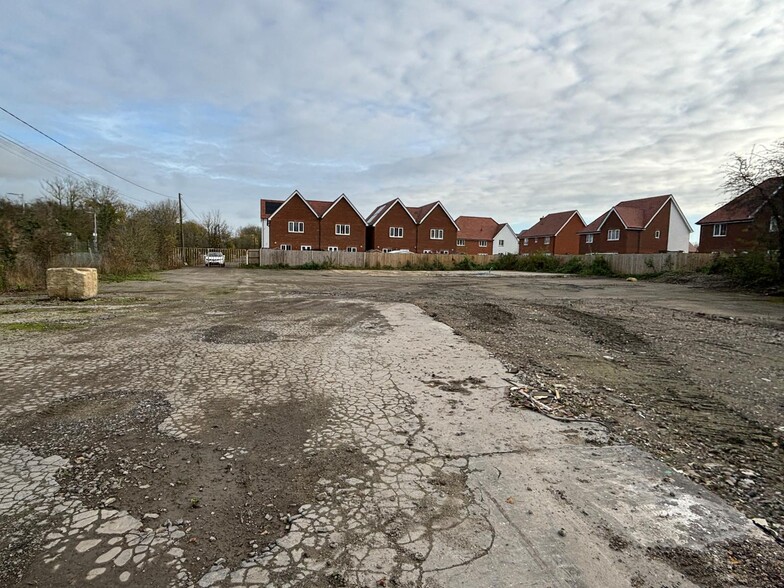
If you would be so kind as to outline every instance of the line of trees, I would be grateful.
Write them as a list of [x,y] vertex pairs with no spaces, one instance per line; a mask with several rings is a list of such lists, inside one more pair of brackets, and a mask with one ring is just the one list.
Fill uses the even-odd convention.
[[[171,251],[180,244],[179,212],[176,202],[166,201],[137,206],[124,202],[115,190],[93,181],[64,177],[41,182],[41,197],[26,203],[0,197],[0,290],[39,288],[45,284],[45,269],[56,263],[61,256],[71,256],[96,265],[102,273],[128,274],[169,268]],[[198,220],[188,220],[183,225],[186,246],[225,248],[259,248],[259,228],[251,225],[233,232],[216,209]]]

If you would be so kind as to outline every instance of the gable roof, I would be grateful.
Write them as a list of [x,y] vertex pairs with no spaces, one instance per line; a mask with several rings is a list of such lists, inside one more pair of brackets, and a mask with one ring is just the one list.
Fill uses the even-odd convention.
[[489,217],[463,216],[459,216],[455,221],[460,231],[459,238],[467,240],[492,240],[498,232],[504,225],[498,223],[493,219]]
[[269,215],[268,219],[272,219],[281,209],[283,209],[288,202],[295,198],[299,198],[318,219],[319,215],[314,209],[308,201],[304,199],[300,193],[296,189],[276,210]]
[[784,177],[773,177],[765,180],[755,187],[748,190],[696,222],[697,225],[751,221],[764,206],[768,198],[780,194],[784,197]]
[[352,202],[348,199],[343,192],[334,202],[332,202],[325,212],[322,214],[322,218],[326,217],[326,216],[341,200],[345,200],[352,209],[357,215],[364,223],[364,218],[354,206]]
[[585,222],[577,210],[571,210],[556,213],[552,213],[540,218],[538,222],[528,229],[521,232],[518,237],[521,238],[534,238],[552,236],[556,236],[576,214],[584,228]]
[[[620,202],[608,211],[600,216],[578,233],[582,234],[599,232],[609,216],[614,213],[621,221],[625,229],[634,230],[644,230],[662,208],[670,201],[675,202],[672,194],[664,195],[624,201]],[[688,227],[688,222],[676,203],[676,208]]]
[[260,218],[263,220],[268,218],[283,204],[283,200],[275,200],[261,199],[260,204],[261,211]]
[[375,226],[383,217],[397,202],[416,225],[417,223],[416,219],[412,216],[410,211],[402,203],[399,198],[396,198],[380,205],[374,209],[368,217],[366,222],[370,226]]
[[455,221],[440,201],[436,201],[419,207],[406,207],[410,214],[417,224],[421,224],[435,209],[440,207],[456,228],[460,230]]

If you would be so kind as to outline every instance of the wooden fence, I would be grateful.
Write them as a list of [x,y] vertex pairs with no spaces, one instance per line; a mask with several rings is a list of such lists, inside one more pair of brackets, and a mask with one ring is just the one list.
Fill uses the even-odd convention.
[[[178,248],[172,254],[173,265],[203,266],[204,255],[209,251],[220,251],[224,253],[227,265],[281,266],[300,267],[311,264],[328,265],[335,267],[376,269],[385,268],[398,268],[406,266],[433,268],[443,267],[449,269],[467,259],[477,266],[486,266],[499,256],[492,255],[436,254],[399,254],[375,252],[339,252],[266,249],[234,249]],[[564,261],[577,257],[589,264],[594,257],[604,257],[613,271],[622,275],[637,275],[670,271],[694,271],[709,265],[716,256],[712,254],[685,253],[663,253],[659,254],[597,254],[580,256],[555,256]]]

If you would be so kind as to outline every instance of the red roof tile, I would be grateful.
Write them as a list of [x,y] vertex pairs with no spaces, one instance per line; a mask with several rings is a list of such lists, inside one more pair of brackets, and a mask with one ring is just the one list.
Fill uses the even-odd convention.
[[459,239],[472,240],[492,240],[503,225],[498,223],[493,219],[489,217],[460,216],[455,221],[460,231],[458,235]]
[[409,212],[414,219],[418,225],[423,219],[439,202],[433,202],[419,207],[406,207]]
[[307,202],[320,218],[326,212],[333,203],[333,201],[309,200]]
[[521,232],[518,238],[534,238],[551,236],[555,236],[571,218],[574,214],[578,214],[576,210],[572,210],[561,212],[548,214],[540,219],[541,220],[530,228]]
[[610,213],[615,212],[621,219],[625,226],[629,229],[641,230],[651,221],[654,216],[673,195],[662,195],[658,196],[624,201],[620,202],[611,209],[601,215],[591,223],[584,228],[580,233],[594,233],[599,231],[599,228]]
[[697,225],[748,221],[753,219],[771,195],[777,194],[784,200],[784,177],[774,177],[764,181],[755,188],[750,189],[698,221]]

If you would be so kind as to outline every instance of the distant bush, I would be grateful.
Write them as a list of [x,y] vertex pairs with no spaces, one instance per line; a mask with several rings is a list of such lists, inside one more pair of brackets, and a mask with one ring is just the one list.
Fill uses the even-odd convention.
[[606,258],[603,256],[597,256],[592,259],[590,264],[584,267],[581,272],[583,275],[606,276],[613,276],[615,274]]
[[585,270],[585,266],[582,260],[578,257],[572,257],[563,264],[560,271],[564,273],[576,274],[581,273]]
[[465,256],[459,261],[454,263],[453,269],[458,270],[469,270],[467,271],[482,269],[484,267],[476,263],[466,256]]
[[740,287],[758,290],[782,285],[779,276],[777,260],[775,256],[764,252],[750,252],[731,256],[717,256],[712,263],[706,270],[708,274],[722,275]]

